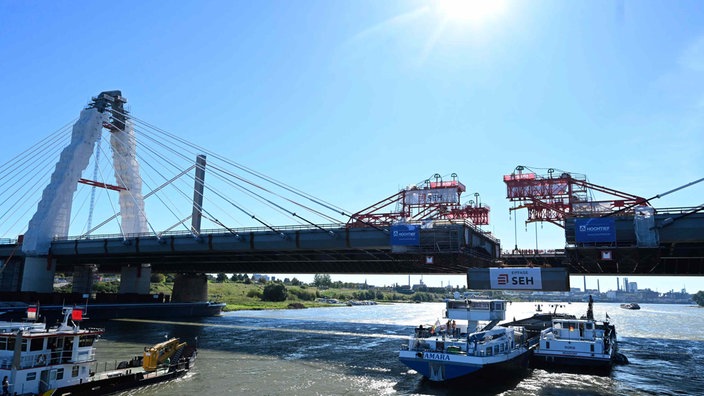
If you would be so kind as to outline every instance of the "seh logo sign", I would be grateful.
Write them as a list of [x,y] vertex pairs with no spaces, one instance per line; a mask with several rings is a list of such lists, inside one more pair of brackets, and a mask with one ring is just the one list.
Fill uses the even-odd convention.
[[542,277],[540,268],[490,268],[489,271],[491,289],[520,290],[542,290]]

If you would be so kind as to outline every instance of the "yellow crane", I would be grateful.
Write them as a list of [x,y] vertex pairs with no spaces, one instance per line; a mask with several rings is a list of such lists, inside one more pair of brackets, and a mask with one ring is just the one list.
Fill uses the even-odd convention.
[[180,343],[178,338],[174,338],[155,345],[151,347],[145,347],[143,358],[143,367],[145,371],[155,371],[159,365],[168,364],[172,356],[178,351],[186,346],[186,342]]

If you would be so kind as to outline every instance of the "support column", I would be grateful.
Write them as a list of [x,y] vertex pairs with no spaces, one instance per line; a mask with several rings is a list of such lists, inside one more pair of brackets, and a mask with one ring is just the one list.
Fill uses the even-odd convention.
[[72,293],[91,294],[92,292],[92,288],[97,270],[96,265],[90,264],[86,265],[78,265],[74,267],[72,289]]
[[206,160],[206,155],[197,155],[194,188],[192,217],[191,219],[192,223],[191,230],[193,234],[197,236],[200,235],[201,229],[202,208],[203,200],[204,183]]
[[137,294],[149,294],[150,290],[151,268],[150,264],[143,264],[135,266],[124,266],[121,270],[121,277],[119,291],[120,294],[136,293]]
[[22,269],[22,260],[18,258],[12,258],[10,259],[6,259],[0,260],[0,291],[5,292],[20,292]]
[[56,260],[46,256],[33,257],[25,257],[21,286],[21,291],[28,291],[44,293],[49,293],[53,292],[53,286],[55,271],[55,262]]
[[174,280],[172,299],[173,302],[204,302],[208,301],[208,297],[207,276],[204,274],[178,274]]

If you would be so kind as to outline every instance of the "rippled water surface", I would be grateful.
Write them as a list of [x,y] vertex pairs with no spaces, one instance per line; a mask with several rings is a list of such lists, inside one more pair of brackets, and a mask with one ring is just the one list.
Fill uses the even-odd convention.
[[[434,322],[440,317],[445,304],[425,303],[344,307],[273,311],[243,311],[228,313],[221,317],[188,321],[112,321],[99,324],[106,328],[106,334],[97,344],[99,361],[108,365],[141,353],[144,346],[162,341],[167,336],[177,336],[189,341],[198,340],[199,354],[195,369],[182,379],[126,393],[133,395],[191,394],[206,395],[252,394],[263,395],[394,395],[457,395],[464,394],[487,395],[704,395],[704,310],[693,306],[644,304],[639,311],[623,310],[616,304],[595,304],[595,317],[602,320],[607,313],[617,328],[620,351],[628,357],[630,364],[616,367],[610,376],[599,376],[557,373],[534,369],[523,377],[467,384],[465,388],[446,388],[422,379],[419,375],[399,362],[397,352],[404,339],[417,324]],[[508,307],[507,319],[528,317],[534,312],[535,303],[514,303]],[[586,311],[586,303],[564,304],[560,311],[581,315]]]

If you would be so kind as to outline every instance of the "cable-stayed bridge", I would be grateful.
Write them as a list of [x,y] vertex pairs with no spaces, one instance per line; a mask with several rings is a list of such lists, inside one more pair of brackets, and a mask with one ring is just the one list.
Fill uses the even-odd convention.
[[[73,272],[75,292],[89,292],[94,272],[121,273],[120,293],[148,293],[151,272],[178,273],[173,298],[182,300],[205,299],[207,288],[204,274],[217,272],[465,274],[471,268],[505,265],[559,266],[573,273],[704,274],[704,206],[655,211],[649,200],[596,185],[566,172],[541,176],[522,168],[504,177],[508,199],[529,211],[529,221],[548,221],[565,229],[565,249],[551,254],[517,252],[502,256],[499,240],[479,227],[489,223],[489,207],[475,199],[460,203],[466,188],[454,174],[432,176],[360,210],[347,210],[275,179],[153,125],[131,114],[120,91],[107,91],[93,98],[77,118],[0,166],[0,290],[9,291],[51,292],[55,272]],[[596,201],[590,195],[592,190],[616,196],[610,201]]]
[[[135,117],[128,110],[120,91],[107,91],[94,98],[76,119],[0,166],[0,201],[2,208],[0,235],[0,285],[4,291],[51,292],[55,272],[74,272],[74,291],[89,290],[94,271],[121,273],[120,293],[148,293],[150,272],[180,273],[184,289],[203,288],[205,273],[221,272],[332,273],[466,273],[467,267],[488,266],[500,256],[499,240],[477,226],[487,224],[489,207],[478,203],[460,204],[460,197],[465,188],[455,175],[444,178],[438,174],[360,211],[349,211],[247,167]],[[83,287],[75,279],[84,279]]]

